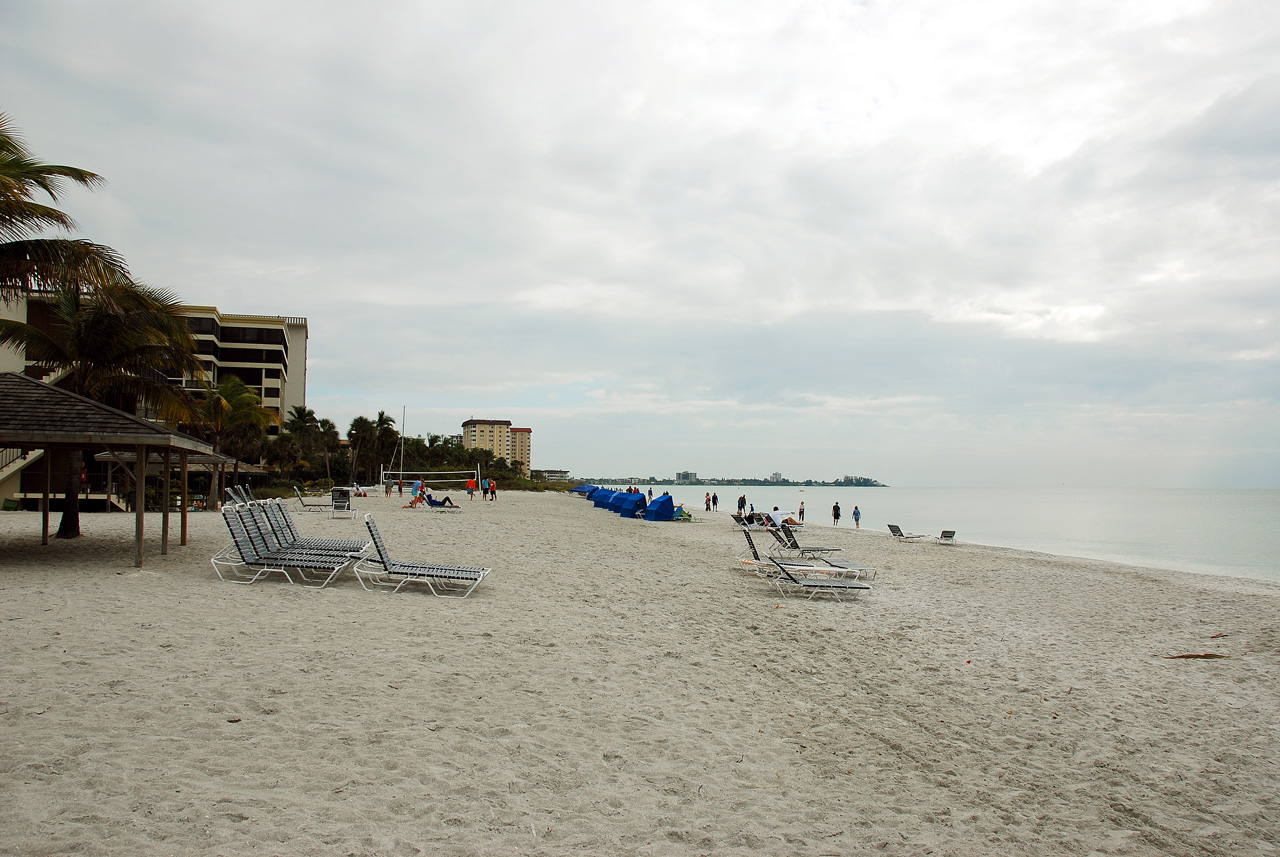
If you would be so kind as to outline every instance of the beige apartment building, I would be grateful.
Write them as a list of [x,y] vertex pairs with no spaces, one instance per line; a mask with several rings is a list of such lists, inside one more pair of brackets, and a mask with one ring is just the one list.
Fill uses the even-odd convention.
[[[204,380],[215,386],[228,375],[236,375],[261,396],[264,406],[285,418],[293,405],[305,405],[308,327],[306,318],[294,317],[225,314],[214,307],[186,306],[182,310],[188,315],[198,354],[205,367],[204,378],[170,378],[171,382],[195,390],[202,389]],[[10,497],[20,490],[21,472],[42,458],[42,451],[33,451],[24,456],[17,450],[0,449],[0,497]],[[48,323],[40,295],[7,303],[0,301],[0,317],[21,321],[41,327]],[[0,371],[26,372],[33,375],[24,354],[12,348],[0,347]],[[46,382],[57,383],[62,376],[56,374],[43,377]],[[268,432],[278,435],[280,427],[272,426]]]
[[[294,406],[305,406],[308,327],[307,318],[295,317],[224,314],[214,307],[186,306],[182,311],[188,316],[190,328],[196,341],[196,351],[205,366],[205,378],[170,379],[192,388],[201,388],[203,379],[215,387],[225,377],[234,375],[260,395],[264,407],[275,412],[285,419]],[[278,427],[271,427],[270,434],[280,433]]]
[[506,420],[485,420],[469,419],[462,424],[462,443],[465,448],[478,448],[490,450],[495,456],[504,458],[509,462],[521,461],[524,476],[528,478],[530,474],[531,456],[531,428],[513,427],[511,422]]

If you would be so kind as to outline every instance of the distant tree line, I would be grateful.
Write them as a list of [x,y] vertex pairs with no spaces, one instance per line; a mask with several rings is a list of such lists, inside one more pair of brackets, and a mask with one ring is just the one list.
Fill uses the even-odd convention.
[[273,438],[262,435],[262,456],[286,481],[372,484],[378,479],[384,468],[411,471],[456,471],[480,469],[483,475],[495,478],[509,487],[519,487],[527,482],[523,475],[523,461],[509,461],[485,449],[464,447],[455,437],[438,434],[403,438],[396,428],[396,421],[383,410],[374,417],[356,416],[346,431],[347,447],[341,447],[338,427],[330,420],[317,417],[312,409],[294,405],[283,422],[283,433]]

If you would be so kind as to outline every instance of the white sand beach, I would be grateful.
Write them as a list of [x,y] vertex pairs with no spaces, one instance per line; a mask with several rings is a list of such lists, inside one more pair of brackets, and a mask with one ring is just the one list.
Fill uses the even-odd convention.
[[[364,591],[349,574],[325,590],[308,590],[274,578],[246,587],[218,580],[208,558],[229,539],[219,514],[193,515],[190,544],[159,556],[159,516],[149,517],[146,569],[133,569],[132,515],[82,515],[84,539],[41,547],[36,513],[0,514],[3,662],[0,666],[0,853],[111,855],[1002,854],[1250,855],[1280,852],[1280,587],[1259,581],[1185,574],[970,545],[896,544],[886,533],[812,527],[804,540],[845,545],[847,557],[880,568],[873,591],[852,602],[786,599],[734,565],[742,539],[723,512],[695,525],[625,521],[572,496],[505,493],[452,514],[402,509],[399,498],[362,500],[398,557],[490,566],[494,571],[468,600],[445,600],[416,589],[392,595]],[[362,523],[299,513],[303,536],[360,537]],[[1213,660],[1165,658],[1204,652],[1230,656]]]

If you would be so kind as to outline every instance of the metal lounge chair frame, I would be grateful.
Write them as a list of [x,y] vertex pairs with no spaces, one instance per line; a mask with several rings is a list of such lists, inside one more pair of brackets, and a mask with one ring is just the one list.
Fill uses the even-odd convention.
[[[232,543],[219,551],[211,558],[211,562],[220,579],[234,583],[251,584],[273,572],[282,574],[291,582],[295,582],[290,569],[299,576],[299,582],[309,588],[322,588],[337,578],[340,572],[352,561],[353,557],[334,554],[304,554],[264,555],[256,546],[239,508],[226,505],[222,510],[224,518],[232,537]],[[323,580],[313,579],[306,572],[319,572],[324,575]]]
[[845,561],[831,558],[828,554],[842,551],[844,548],[803,546],[799,544],[794,532],[789,525],[784,524],[780,526],[781,533],[775,533],[775,537],[785,546],[791,555],[817,560],[851,574],[858,579],[875,579],[878,570],[874,567],[856,566]]
[[871,589],[871,585],[860,581],[826,577],[819,579],[795,576],[792,569],[773,559],[780,573],[768,579],[785,598],[789,592],[807,592],[806,599],[811,599],[818,594],[826,594],[841,602],[847,594],[855,596]]
[[490,568],[402,562],[392,559],[371,514],[365,514],[364,519],[374,546],[374,554],[360,558],[352,568],[364,589],[371,591],[378,589],[395,592],[410,582],[425,583],[436,597],[466,598],[490,572]]
[[341,515],[354,519],[358,513],[354,505],[354,498],[359,487],[344,488],[335,486],[331,491],[331,498],[329,509],[331,519]]
[[317,511],[321,512],[331,510],[332,506],[332,502],[310,502],[303,496],[299,487],[295,484],[296,503],[299,511]]
[[372,544],[368,541],[316,538],[301,538],[290,513],[285,505],[276,501],[264,501],[257,504],[265,513],[267,521],[281,547],[296,550],[309,550],[347,554],[364,553]]
[[746,527],[741,530],[748,546],[736,556],[739,564],[760,576],[771,576],[776,574],[775,565],[781,565],[805,573],[815,573],[840,577],[844,575],[845,570],[829,564],[821,566],[814,564],[810,561],[801,562],[793,559],[775,557],[761,554],[751,534]]
[[912,541],[927,538],[925,534],[904,533],[898,524],[888,524],[888,528],[896,540],[901,541]]

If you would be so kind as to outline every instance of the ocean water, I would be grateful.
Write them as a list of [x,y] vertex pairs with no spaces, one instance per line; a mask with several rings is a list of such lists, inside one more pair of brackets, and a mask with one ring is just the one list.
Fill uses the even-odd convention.
[[740,493],[761,512],[778,508],[794,512],[804,501],[808,527],[832,526],[831,506],[838,501],[843,512],[840,527],[853,527],[852,512],[856,504],[862,512],[862,528],[887,532],[887,524],[897,524],[907,531],[937,536],[943,529],[955,529],[959,541],[1195,572],[1257,578],[1280,582],[1280,490],[1056,489],[885,488],[654,485],[655,494],[667,491],[697,513],[703,509],[703,493],[716,490],[720,497],[720,515],[733,511]]

